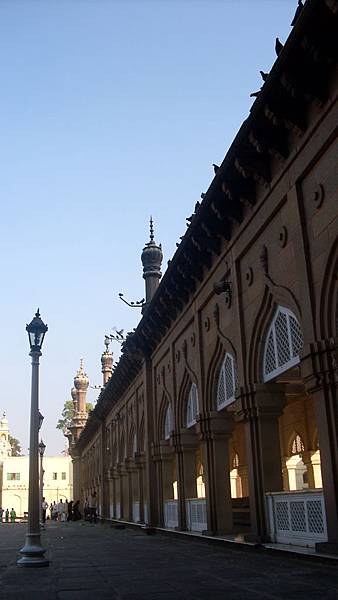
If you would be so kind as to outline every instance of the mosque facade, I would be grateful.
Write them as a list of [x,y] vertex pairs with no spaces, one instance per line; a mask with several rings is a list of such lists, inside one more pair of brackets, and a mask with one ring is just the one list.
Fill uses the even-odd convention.
[[337,0],[308,0],[231,146],[205,194],[187,221],[187,229],[162,278],[161,273],[162,251],[152,234],[141,255],[147,292],[142,317],[135,331],[125,338],[121,358],[115,366],[108,346],[102,357],[104,384],[97,403],[89,417],[83,413],[88,380],[83,372],[76,379],[73,398],[76,415],[68,436],[74,467],[74,488],[82,501],[92,491],[98,492],[100,517],[213,536],[242,536],[243,540],[310,546],[325,552],[338,552],[338,353],[338,213],[337,126],[338,121],[336,51],[338,8]]

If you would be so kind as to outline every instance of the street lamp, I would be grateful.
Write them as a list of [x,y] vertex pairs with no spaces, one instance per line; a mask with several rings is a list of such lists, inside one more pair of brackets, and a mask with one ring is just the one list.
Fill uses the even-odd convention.
[[38,448],[39,414],[39,359],[45,334],[48,329],[47,325],[43,323],[38,310],[30,324],[25,327],[28,333],[30,348],[30,355],[32,359],[31,409],[30,428],[29,481],[28,518],[28,530],[24,547],[20,551],[21,557],[17,562],[18,566],[35,567],[49,566],[49,561],[44,557],[45,550],[41,545],[39,515],[39,473]]
[[46,446],[43,441],[44,440],[41,440],[38,447],[39,447],[40,463],[40,523],[42,523],[42,528],[44,528],[43,511],[42,513],[43,489],[43,478],[44,474],[43,467],[43,458],[46,447]]

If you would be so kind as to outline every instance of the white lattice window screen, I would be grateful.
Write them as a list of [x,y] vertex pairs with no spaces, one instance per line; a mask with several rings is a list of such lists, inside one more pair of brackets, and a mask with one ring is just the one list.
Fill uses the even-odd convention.
[[232,468],[235,469],[239,467],[239,458],[238,453],[235,453],[232,464]]
[[300,436],[297,434],[294,439],[292,443],[292,447],[291,452],[293,455],[297,455],[304,451],[304,444]]
[[217,393],[217,408],[221,409],[228,405],[234,401],[237,387],[237,371],[235,361],[232,355],[228,353],[226,353],[220,372],[218,380]]
[[173,425],[172,412],[170,404],[167,407],[165,418],[164,432],[165,436],[165,440],[169,440],[171,432],[173,429]]
[[188,398],[187,407],[187,428],[195,424],[197,419],[198,411],[198,393],[196,384],[193,383],[191,386]]
[[299,363],[299,353],[303,346],[303,340],[302,331],[299,323],[294,314],[289,310],[283,307],[278,307],[268,332],[265,345],[263,365],[263,378],[266,382]]

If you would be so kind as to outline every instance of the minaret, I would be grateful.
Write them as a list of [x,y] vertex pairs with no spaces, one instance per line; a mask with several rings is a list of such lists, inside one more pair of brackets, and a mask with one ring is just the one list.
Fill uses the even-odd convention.
[[89,380],[83,368],[83,358],[80,361],[80,367],[74,379],[74,386],[71,391],[74,408],[74,415],[72,423],[69,429],[71,433],[71,443],[75,443],[85,425],[88,415],[86,408],[86,397],[89,384]]
[[79,416],[85,415],[85,418],[87,418],[86,403],[86,399],[87,391],[89,384],[89,380],[87,375],[84,370],[83,365],[83,360],[81,357],[80,362],[80,367],[74,379],[74,385],[76,389],[77,397],[77,411]]
[[143,266],[143,277],[145,280],[145,298],[146,302],[143,306],[142,313],[144,313],[147,308],[159,285],[159,281],[162,275],[161,268],[163,257],[161,244],[158,246],[154,240],[154,234],[153,221],[151,216],[150,221],[150,241],[145,246],[142,252],[141,258]]
[[107,383],[110,378],[112,374],[113,368],[113,353],[109,351],[109,347],[110,341],[109,337],[105,336],[105,342],[106,350],[102,353],[101,357],[101,361],[103,377],[103,386]]
[[8,420],[6,417],[5,411],[0,421],[0,461],[12,455],[12,451],[11,446],[9,440],[9,427]]

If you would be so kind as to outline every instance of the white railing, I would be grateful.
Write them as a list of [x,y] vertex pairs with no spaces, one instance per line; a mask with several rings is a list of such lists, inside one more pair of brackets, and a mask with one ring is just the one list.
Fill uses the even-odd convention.
[[118,502],[116,502],[115,507],[115,518],[119,519],[121,515],[121,510],[120,503]]
[[166,528],[173,528],[178,527],[178,501],[176,500],[166,500],[168,501],[164,501],[164,524]]
[[190,499],[186,500],[186,512],[187,526],[188,530],[195,531],[200,531],[207,530],[207,522],[206,499],[204,498],[200,498],[196,499]]
[[323,496],[323,492],[319,490],[306,490],[308,491],[280,492],[267,494],[267,499],[271,541],[274,542],[294,545],[314,547],[317,542],[327,541],[327,531],[325,509]]
[[133,502],[132,507],[132,512],[133,522],[138,523],[140,520],[140,503],[138,502]]

